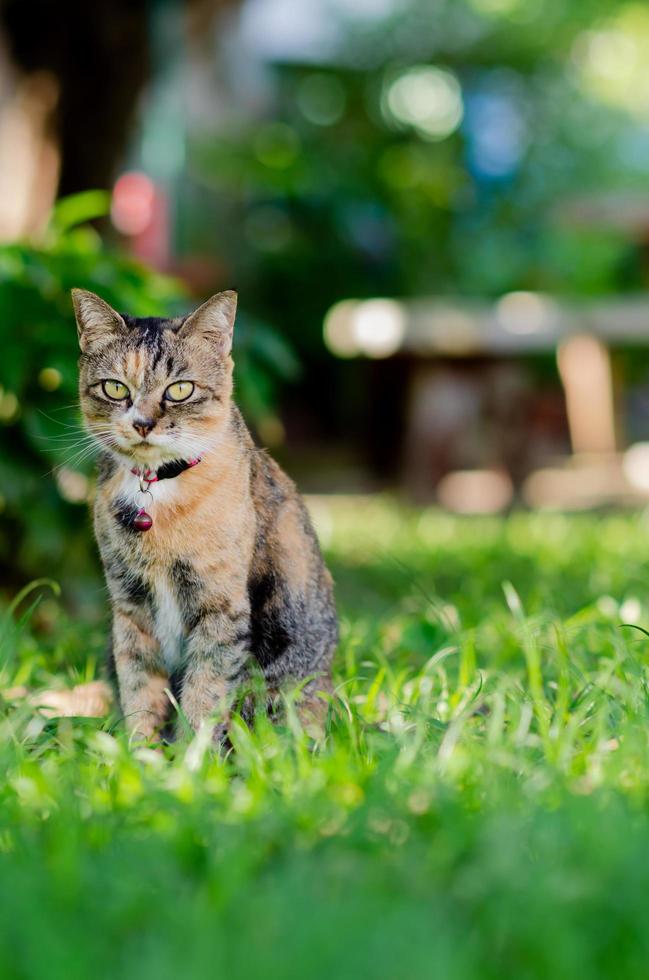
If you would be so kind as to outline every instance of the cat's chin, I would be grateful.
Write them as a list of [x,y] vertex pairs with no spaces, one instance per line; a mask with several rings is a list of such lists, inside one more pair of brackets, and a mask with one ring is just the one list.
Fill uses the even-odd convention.
[[121,463],[130,467],[135,466],[145,466],[150,469],[155,470],[165,463],[172,461],[178,458],[178,452],[166,450],[163,447],[151,445],[138,445],[126,448],[118,447],[113,447],[113,453]]

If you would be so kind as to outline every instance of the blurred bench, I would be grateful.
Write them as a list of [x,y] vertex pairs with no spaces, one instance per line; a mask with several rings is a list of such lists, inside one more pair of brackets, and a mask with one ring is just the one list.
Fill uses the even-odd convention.
[[[649,301],[643,298],[613,298],[594,302],[568,303],[543,294],[514,291],[493,303],[454,299],[342,301],[331,310],[324,324],[328,347],[339,356],[408,361],[407,396],[402,451],[402,474],[409,491],[418,499],[429,497],[442,478],[451,471],[481,468],[501,468],[516,487],[534,470],[563,455],[611,457],[624,447],[620,414],[621,373],[612,369],[611,352],[618,348],[649,348]],[[530,360],[556,357],[558,372],[546,387],[530,382]]]

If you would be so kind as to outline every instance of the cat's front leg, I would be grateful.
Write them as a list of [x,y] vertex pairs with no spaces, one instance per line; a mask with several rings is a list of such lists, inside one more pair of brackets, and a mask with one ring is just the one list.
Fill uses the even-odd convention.
[[166,690],[169,686],[169,677],[162,667],[158,642],[152,635],[142,616],[132,610],[118,607],[114,608],[113,629],[113,653],[118,682],[120,701],[128,733],[137,738],[150,739],[163,727],[169,715],[170,705]]
[[240,608],[217,612],[206,612],[200,616],[188,639],[185,667],[180,704],[185,717],[194,730],[198,730],[203,721],[210,720],[214,723],[214,738],[217,742],[225,733],[234,692],[246,675],[249,656],[250,631],[249,626],[249,607],[243,603]]

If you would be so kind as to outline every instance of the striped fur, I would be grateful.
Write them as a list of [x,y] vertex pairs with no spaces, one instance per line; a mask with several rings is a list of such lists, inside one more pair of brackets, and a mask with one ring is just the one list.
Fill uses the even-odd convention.
[[[205,722],[213,725],[216,739],[223,736],[236,692],[253,674],[262,675],[270,698],[286,684],[304,680],[304,715],[310,718],[323,706],[315,692],[328,689],[330,665],[338,634],[331,577],[325,566],[305,507],[293,483],[264,451],[256,448],[232,398],[232,361],[230,354],[237,294],[219,293],[186,319],[138,319],[119,315],[92,292],[72,291],[80,342],[80,400],[86,424],[102,446],[94,524],[113,607],[113,652],[122,708],[130,732],[151,739],[165,726],[170,714],[169,687],[179,690],[181,709],[194,730]],[[201,464],[152,486],[152,499],[143,500],[136,477],[129,471],[135,465],[157,469],[162,463],[201,456]],[[187,401],[173,404],[164,395],[169,384],[178,380],[193,381],[194,391]],[[155,523],[146,534],[135,531],[131,520],[143,502]],[[100,383],[109,379],[121,382],[130,394],[124,401],[110,401]],[[133,426],[151,426],[145,439]]]

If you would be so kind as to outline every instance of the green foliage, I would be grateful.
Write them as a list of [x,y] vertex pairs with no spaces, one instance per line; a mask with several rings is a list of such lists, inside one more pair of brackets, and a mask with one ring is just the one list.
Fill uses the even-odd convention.
[[[77,408],[77,339],[69,293],[73,286],[96,291],[114,307],[137,316],[176,315],[192,305],[179,283],[152,271],[130,258],[105,246],[97,230],[86,222],[106,215],[110,197],[102,192],[87,192],[58,202],[41,243],[21,242],[0,246],[0,541],[0,569],[15,582],[46,571],[80,589],[94,562],[89,547],[85,476],[92,471],[93,455],[81,440],[82,433]],[[278,380],[294,376],[298,367],[290,348],[267,326],[246,316],[245,310],[239,318],[235,349],[239,397],[244,410],[254,422],[272,414]]]
[[[639,26],[626,24],[638,4],[518,0],[455,0],[451,3],[405,0],[371,16],[331,3],[331,44],[322,48],[320,64],[277,63],[268,69],[263,116],[251,118],[249,102],[232,111],[216,132],[207,132],[192,141],[187,193],[180,203],[186,216],[182,248],[197,249],[209,232],[259,314],[288,335],[308,361],[321,357],[321,320],[331,304],[345,297],[442,295],[497,296],[508,290],[533,289],[578,296],[643,288],[643,272],[632,226],[621,231],[614,204],[584,224],[574,213],[575,201],[607,194],[629,195],[646,184],[646,165],[639,160],[644,131],[631,106],[608,100],[594,83],[587,57],[589,38],[606,29],[633,45]],[[456,125],[437,137],[392,116],[386,105],[391,81],[414,67],[451,72],[461,89],[464,114]],[[601,72],[626,78],[631,69],[601,60]],[[413,111],[435,110],[435,95],[422,93]],[[618,25],[617,11],[630,15]],[[608,43],[602,34],[599,51]]]
[[[619,626],[624,619],[647,626],[649,609],[644,601],[646,516],[585,517],[529,515],[477,520],[398,510],[383,501],[365,504],[318,505],[315,516],[328,546],[343,613],[343,636],[335,671],[337,693],[326,738],[312,747],[290,711],[285,725],[275,728],[260,720],[254,734],[237,724],[228,758],[211,755],[200,737],[160,752],[129,748],[116,720],[44,719],[20,702],[3,705],[0,725],[0,904],[11,912],[0,918],[0,973],[8,979],[135,977],[326,978],[442,977],[457,980],[642,977],[649,953],[646,927],[649,831],[649,723],[647,637]],[[36,642],[24,626],[4,635],[2,652],[13,651],[0,676],[0,687],[23,682],[30,688],[93,676],[100,637],[56,617],[48,597],[32,615],[50,622],[50,638]]]
[[[91,192],[58,203],[42,243],[21,242],[0,246],[0,440],[0,484],[3,510],[0,516],[0,564],[17,578],[41,573],[44,569],[60,578],[86,576],[89,565],[87,518],[80,506],[65,500],[53,476],[56,466],[84,474],[88,469],[78,445],[81,431],[76,410],[78,346],[69,293],[74,286],[95,290],[114,306],[139,315],[164,314],[184,299],[180,287],[165,277],[153,273],[131,259],[107,250],[93,226],[77,224],[104,215],[108,202],[107,195]],[[77,495],[84,498],[83,485],[77,483]]]

